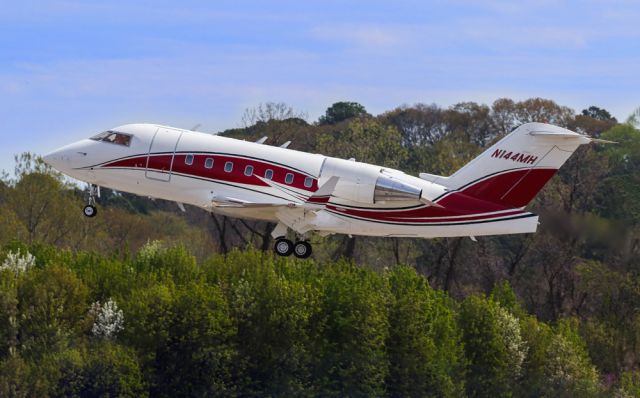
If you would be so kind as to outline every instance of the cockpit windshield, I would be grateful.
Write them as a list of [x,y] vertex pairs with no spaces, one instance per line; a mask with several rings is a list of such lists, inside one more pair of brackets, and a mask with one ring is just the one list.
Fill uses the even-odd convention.
[[91,139],[97,141],[102,141],[111,143],[125,146],[129,146],[131,141],[132,136],[128,134],[121,133],[116,131],[108,130],[90,138]]

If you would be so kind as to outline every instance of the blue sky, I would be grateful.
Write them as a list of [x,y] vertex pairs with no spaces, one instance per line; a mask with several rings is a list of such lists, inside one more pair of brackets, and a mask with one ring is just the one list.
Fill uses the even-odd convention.
[[358,101],[375,114],[406,104],[421,102],[448,106],[459,101],[475,101],[489,104],[501,96],[522,99],[541,96],[578,110],[593,105],[603,107],[622,120],[640,105],[640,2],[624,0],[596,1],[462,1],[289,1],[44,1],[5,1],[0,10],[0,138],[0,169],[13,170],[13,155],[25,151],[42,153],[108,128],[130,122],[153,122],[188,128],[201,123],[201,131],[217,131],[238,126],[244,109],[269,101],[285,102],[316,120],[331,103],[342,100]]

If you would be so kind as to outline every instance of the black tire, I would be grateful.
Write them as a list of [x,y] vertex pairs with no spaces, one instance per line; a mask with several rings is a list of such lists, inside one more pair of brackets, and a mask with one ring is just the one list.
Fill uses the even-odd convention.
[[281,238],[276,240],[274,247],[274,251],[280,256],[288,256],[292,254],[294,250],[294,246],[292,242],[290,240],[283,238]]
[[295,244],[293,251],[294,255],[299,258],[304,259],[305,259],[311,256],[312,252],[312,248],[311,244],[306,241],[300,241]]
[[83,208],[83,213],[85,216],[90,218],[95,217],[96,213],[97,215],[97,210],[95,206],[91,205],[88,205]]

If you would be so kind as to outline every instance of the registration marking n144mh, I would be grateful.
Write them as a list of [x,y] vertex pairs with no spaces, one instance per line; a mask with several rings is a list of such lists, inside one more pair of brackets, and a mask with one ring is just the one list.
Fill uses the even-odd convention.
[[516,152],[501,149],[497,149],[492,153],[491,157],[510,160],[516,162],[533,165],[537,161],[538,157],[534,155]]

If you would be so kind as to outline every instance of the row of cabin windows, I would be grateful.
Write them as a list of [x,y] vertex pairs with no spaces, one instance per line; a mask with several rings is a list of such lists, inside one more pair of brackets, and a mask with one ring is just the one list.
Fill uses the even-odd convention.
[[[245,176],[253,176],[254,167],[251,165],[246,165],[244,172]],[[294,174],[288,172],[285,177],[285,184],[292,184],[294,180]],[[227,161],[224,166],[224,171],[228,173],[232,172],[233,168],[233,162]],[[214,158],[206,158],[205,163],[205,168],[210,169],[213,167],[214,162]],[[191,154],[185,156],[185,164],[189,165],[193,165],[194,156]],[[304,181],[304,186],[308,188],[312,187],[313,179],[310,177],[306,177]],[[264,178],[270,180],[273,178],[273,170],[267,169],[265,171]]]

